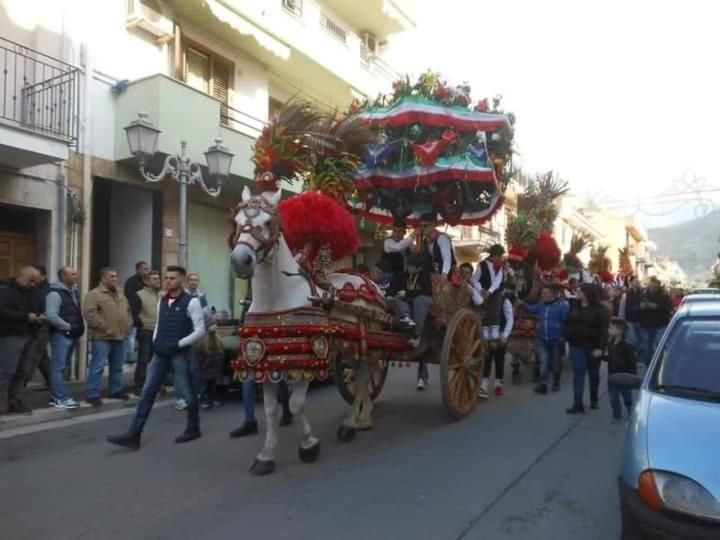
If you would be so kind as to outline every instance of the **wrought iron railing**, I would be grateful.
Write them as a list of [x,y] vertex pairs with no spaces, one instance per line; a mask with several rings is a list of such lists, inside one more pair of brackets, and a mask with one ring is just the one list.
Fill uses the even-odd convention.
[[0,120],[14,124],[24,128],[64,140],[71,144],[77,143],[79,125],[80,87],[79,69],[71,65],[49,56],[0,37]]
[[263,120],[258,119],[239,110],[233,108],[223,103],[220,109],[220,123],[225,126],[241,131],[257,135],[262,131],[266,124]]

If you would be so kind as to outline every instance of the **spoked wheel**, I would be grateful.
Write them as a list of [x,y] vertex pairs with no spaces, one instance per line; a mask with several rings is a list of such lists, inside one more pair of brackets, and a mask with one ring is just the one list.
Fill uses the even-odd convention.
[[468,415],[472,410],[475,404],[483,370],[483,363],[485,358],[486,346],[481,333],[481,320],[473,311],[464,308],[458,311],[453,317],[447,327],[443,343],[440,362],[440,374],[442,395],[445,409],[453,420],[458,420]]
[[[356,383],[354,374],[350,365],[341,360],[337,360],[334,373],[336,385],[341,396],[349,404],[353,404],[356,393]],[[389,366],[389,362],[385,360],[369,363],[370,389],[370,397],[374,402],[381,392],[386,380]]]

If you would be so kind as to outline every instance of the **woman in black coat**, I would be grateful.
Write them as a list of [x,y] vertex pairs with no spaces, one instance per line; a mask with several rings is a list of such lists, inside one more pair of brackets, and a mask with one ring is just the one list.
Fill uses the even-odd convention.
[[583,401],[585,375],[588,374],[590,391],[590,406],[593,410],[598,408],[599,372],[604,350],[607,344],[609,320],[609,314],[607,309],[600,301],[600,291],[597,285],[585,283],[580,286],[577,295],[577,302],[573,303],[566,322],[566,338],[569,344],[569,355],[573,366],[574,374],[573,382],[574,390],[574,403],[566,412],[570,414],[585,413]]

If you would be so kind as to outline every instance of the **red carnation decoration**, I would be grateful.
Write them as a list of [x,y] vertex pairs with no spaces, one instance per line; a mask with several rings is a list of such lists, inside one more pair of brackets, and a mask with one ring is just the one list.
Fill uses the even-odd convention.
[[615,277],[614,277],[613,273],[607,270],[601,270],[601,271],[597,273],[603,283],[608,283],[614,281]]
[[562,253],[555,240],[549,233],[541,233],[537,239],[533,251],[539,267],[543,270],[548,271],[552,270],[560,264]]
[[333,260],[337,261],[356,252],[360,244],[360,239],[352,216],[348,210],[334,198],[323,194],[318,191],[308,191],[282,201],[279,206],[283,230],[283,235],[291,251],[295,253],[302,251],[308,245],[312,246],[312,251],[316,252],[319,247],[327,245],[331,250]]
[[507,258],[512,261],[523,262],[527,256],[529,250],[524,247],[516,245],[512,245],[509,249]]

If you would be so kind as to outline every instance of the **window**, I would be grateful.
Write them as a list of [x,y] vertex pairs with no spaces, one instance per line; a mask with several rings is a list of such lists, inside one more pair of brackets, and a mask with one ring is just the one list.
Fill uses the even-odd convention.
[[658,392],[693,399],[710,400],[715,401],[720,400],[720,318],[708,318],[679,319],[671,328],[670,332],[659,353],[659,359],[652,378],[652,389]]
[[321,26],[324,28],[335,37],[344,43],[346,42],[347,38],[347,33],[345,29],[340,25],[332,20],[327,15],[323,13],[321,16]]
[[291,13],[297,17],[302,18],[303,8],[303,0],[282,0],[282,6]]
[[234,67],[232,63],[196,45],[186,45],[184,52],[184,80],[188,85],[216,98],[224,104],[229,106],[230,96],[230,89],[233,83],[232,78]]
[[281,110],[284,104],[279,100],[269,96],[268,111],[268,122],[278,117]]

